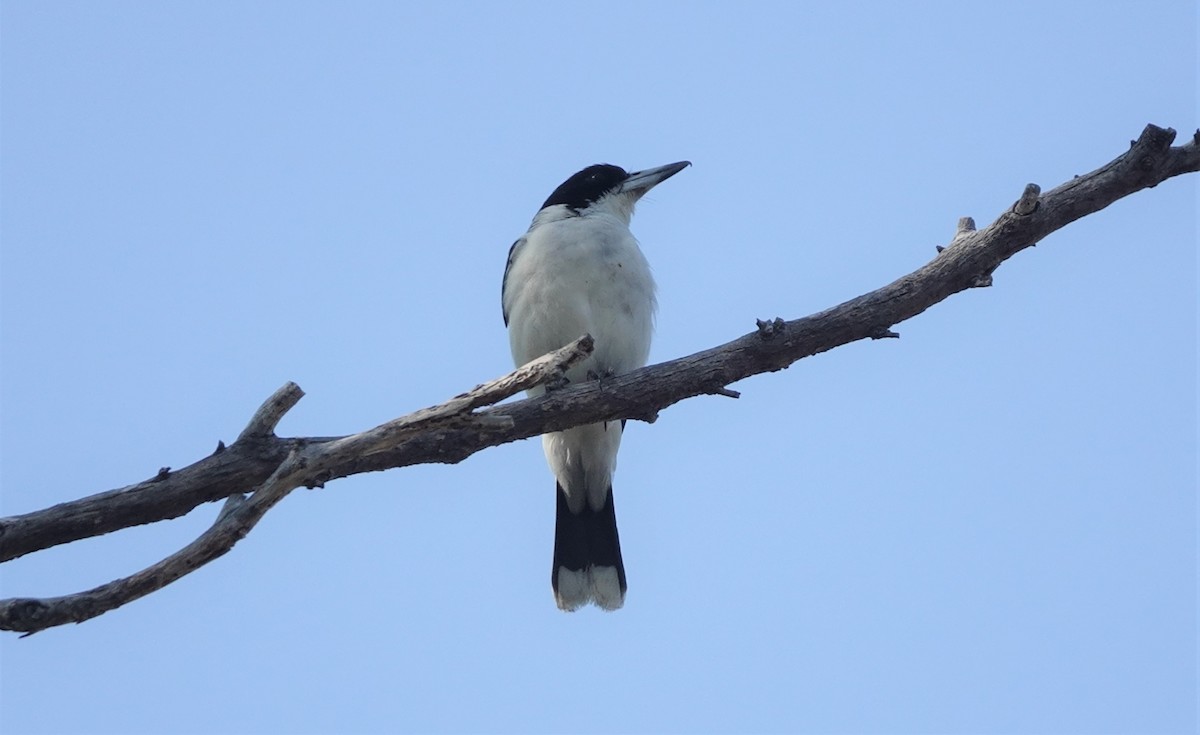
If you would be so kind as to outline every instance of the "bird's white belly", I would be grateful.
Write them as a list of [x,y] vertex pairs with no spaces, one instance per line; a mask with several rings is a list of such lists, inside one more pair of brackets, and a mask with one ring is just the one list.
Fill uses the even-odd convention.
[[573,381],[585,380],[588,372],[618,374],[643,366],[648,358],[655,308],[654,285],[648,264],[633,238],[625,232],[578,218],[550,224],[531,234],[510,273],[509,288],[514,289],[509,310],[511,346],[516,363],[522,364],[588,333],[596,340],[592,357],[572,370],[567,377]]

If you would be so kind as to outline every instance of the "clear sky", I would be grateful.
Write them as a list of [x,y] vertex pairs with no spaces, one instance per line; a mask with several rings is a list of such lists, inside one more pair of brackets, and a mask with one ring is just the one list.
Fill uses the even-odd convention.
[[[281,435],[347,434],[442,400],[511,368],[498,297],[506,253],[552,188],[587,163],[612,162],[633,170],[689,158],[695,165],[651,193],[633,221],[661,288],[654,362],[682,356],[752,331],[756,318],[802,317],[889,282],[929,261],[963,215],[989,224],[1033,181],[1048,189],[1115,158],[1149,121],[1189,134],[1198,127],[1196,2],[1089,2],[799,3],[3,2],[2,71],[2,506],[7,516],[127,484],[194,462],[235,437],[258,404],[288,379],[308,393],[280,426]],[[1197,729],[1197,176],[1137,194],[1048,238],[998,269],[993,288],[968,291],[897,327],[901,339],[850,345],[734,386],[743,398],[695,398],[627,431],[615,485],[630,591],[623,611],[559,613],[549,590],[554,485],[535,439],[482,452],[457,466],[429,466],[351,478],[292,495],[229,555],[159,593],[82,625],[0,640],[0,731],[17,733],[649,732],[946,733],[1186,733]],[[67,594],[132,572],[189,542],[218,512],[206,505],[185,518],[54,549],[0,566],[2,596]]]

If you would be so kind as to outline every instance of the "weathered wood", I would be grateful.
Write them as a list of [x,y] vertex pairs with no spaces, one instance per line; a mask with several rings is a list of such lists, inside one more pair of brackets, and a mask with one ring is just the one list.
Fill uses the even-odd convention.
[[[473,409],[500,401],[531,387],[561,379],[567,369],[592,353],[593,339],[586,334],[572,343],[533,361],[511,373],[444,402],[358,434],[329,441],[315,442],[291,450],[287,457],[247,499],[239,492],[232,493],[212,526],[183,549],[134,574],[80,593],[52,598],[17,598],[0,600],[0,628],[29,634],[57,625],[82,622],[158,590],[230,551],[272,507],[298,486],[319,484],[331,467],[349,457],[365,456],[387,449],[413,435],[435,426],[455,424],[506,427],[507,420],[474,414]],[[275,392],[255,413],[239,440],[269,436],[278,422],[303,394],[299,387],[290,382]]]
[[[302,393],[292,384],[285,386],[263,406],[235,443],[177,472],[165,469],[148,481],[0,521],[0,562],[71,541],[183,515],[198,505],[234,496],[213,527],[187,548],[141,573],[78,595],[40,600],[14,599],[0,601],[0,629],[29,632],[90,617],[156,589],[226,551],[294,486],[318,486],[331,479],[423,463],[456,463],[488,447],[601,420],[633,419],[653,421],[660,410],[697,395],[732,395],[727,385],[756,374],[784,369],[799,359],[862,339],[896,337],[891,328],[963,290],[992,285],[992,273],[1004,261],[1053,232],[1124,197],[1175,176],[1200,170],[1200,130],[1184,145],[1172,147],[1175,131],[1148,125],[1129,150],[1106,165],[1044,193],[1030,183],[1017,201],[988,227],[977,231],[972,218],[961,218],[954,237],[929,263],[885,286],[814,315],[790,321],[760,321],[756,330],[721,346],[626,374],[550,392],[540,397],[475,411],[539,382],[552,381],[566,356],[556,353],[529,374],[519,371],[448,402],[349,437],[279,438],[270,432]],[[255,494],[241,503],[236,498],[257,487]]]

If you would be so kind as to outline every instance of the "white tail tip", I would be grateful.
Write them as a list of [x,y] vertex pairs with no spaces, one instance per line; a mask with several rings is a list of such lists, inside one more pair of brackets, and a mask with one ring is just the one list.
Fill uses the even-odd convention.
[[621,589],[617,568],[612,566],[594,566],[584,570],[571,570],[561,566],[557,570],[556,602],[559,608],[565,611],[574,611],[590,603],[607,611],[612,611],[622,608],[624,601],[624,594]]

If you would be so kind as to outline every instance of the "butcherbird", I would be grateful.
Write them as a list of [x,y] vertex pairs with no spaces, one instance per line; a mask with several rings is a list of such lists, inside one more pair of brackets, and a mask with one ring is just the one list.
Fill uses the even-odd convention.
[[[576,382],[624,373],[643,366],[648,359],[656,307],[655,286],[648,263],[629,227],[636,202],[650,189],[691,165],[685,161],[631,173],[611,164],[591,165],[560,184],[540,208],[527,232],[510,249],[502,286],[502,307],[514,360],[518,367],[587,333],[595,338],[592,356],[566,373],[567,381]],[[612,480],[624,422],[614,420],[543,435],[544,454],[556,481],[557,511],[551,581],[558,608],[570,612],[592,602],[606,611],[622,607],[627,587],[612,496]],[[528,391],[531,396],[542,394],[544,387]]]

